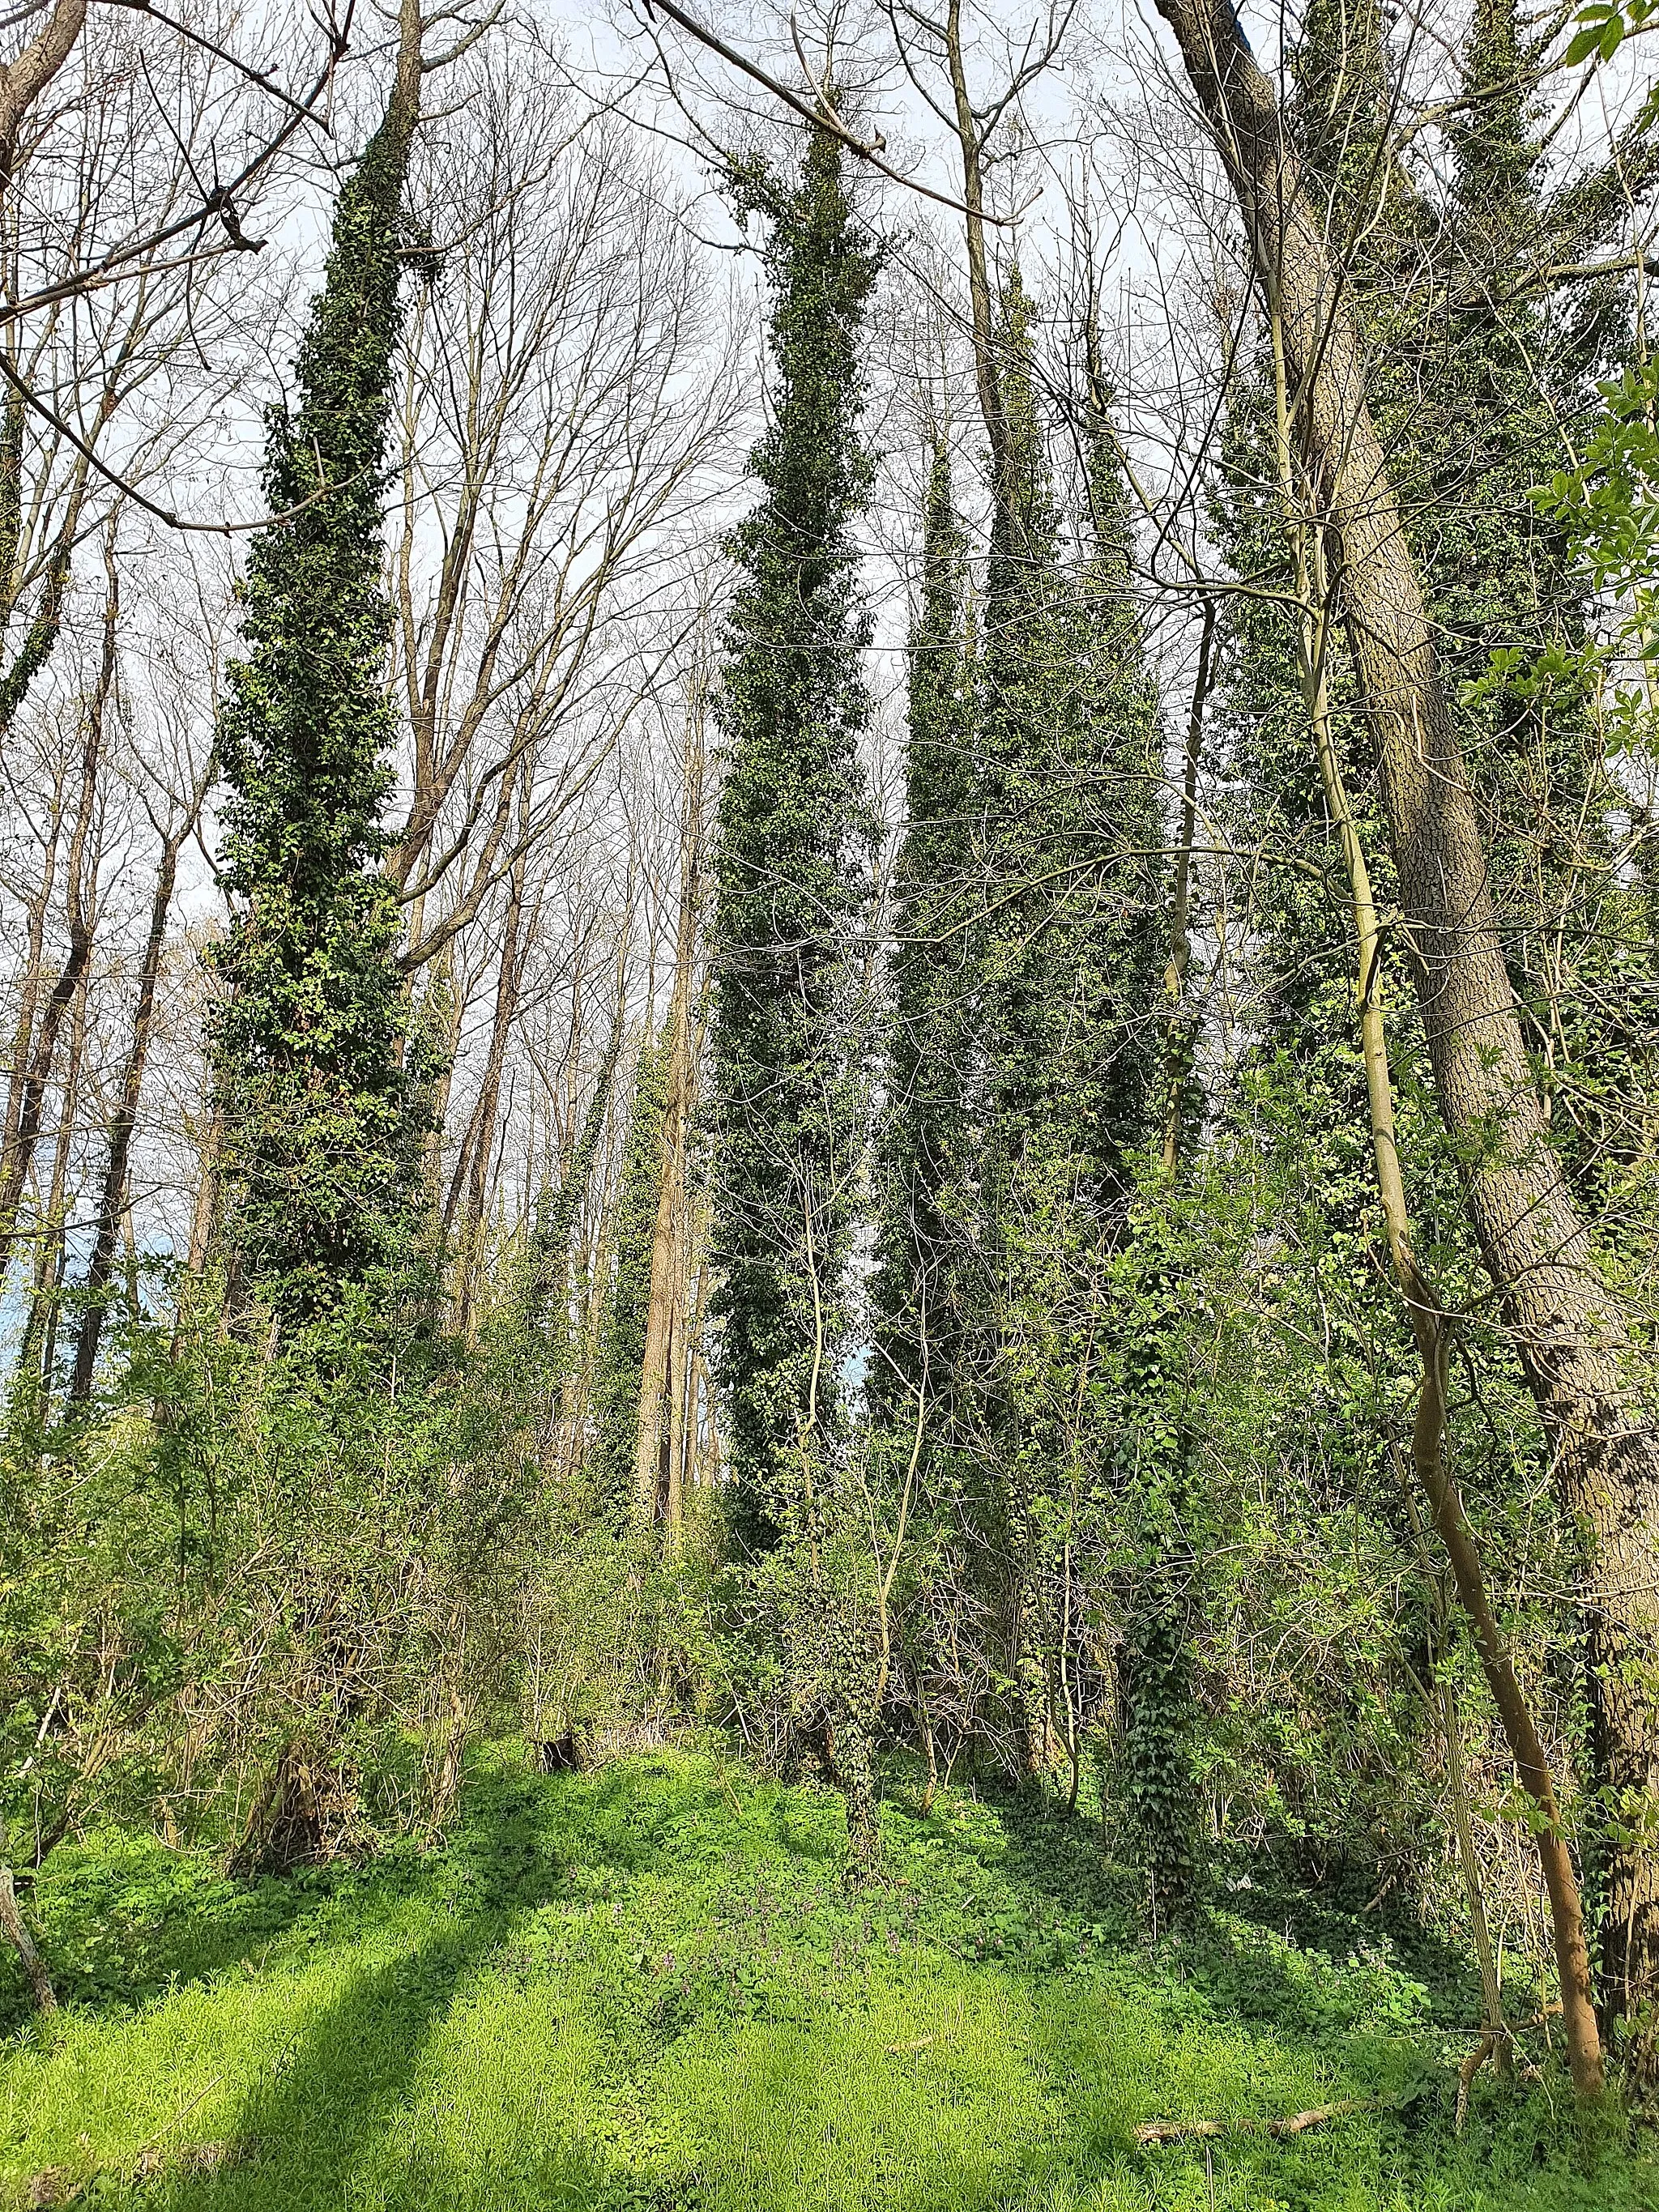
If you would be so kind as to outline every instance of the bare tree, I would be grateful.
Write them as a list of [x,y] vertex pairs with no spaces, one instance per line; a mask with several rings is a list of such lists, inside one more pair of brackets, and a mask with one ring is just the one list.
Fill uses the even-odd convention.
[[[503,40],[477,60],[465,130],[433,146],[416,188],[463,235],[439,261],[413,319],[402,414],[402,495],[394,555],[399,674],[410,730],[409,807],[389,869],[410,911],[409,968],[422,966],[481,910],[495,888],[586,791],[639,701],[671,665],[677,641],[669,599],[714,461],[726,451],[737,396],[734,349],[716,331],[695,246],[678,221],[670,181],[643,159],[617,119],[586,108],[532,40]],[[539,771],[509,835],[520,763],[533,754]]]

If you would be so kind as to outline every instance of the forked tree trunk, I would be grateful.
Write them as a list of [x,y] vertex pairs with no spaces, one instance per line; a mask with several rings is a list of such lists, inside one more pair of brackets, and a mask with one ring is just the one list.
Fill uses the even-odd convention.
[[[1585,1680],[1591,1705],[1600,1847],[1607,1863],[1607,1895],[1600,1994],[1605,2014],[1629,2017],[1659,1980],[1659,1863],[1639,1839],[1659,1807],[1659,1724],[1651,1660],[1659,1632],[1659,1452],[1650,1413],[1637,1395],[1639,1368],[1626,1318],[1604,1279],[1547,1137],[1499,940],[1471,787],[1438,674],[1421,580],[1406,541],[1380,441],[1369,413],[1357,320],[1317,220],[1304,199],[1273,87],[1256,64],[1229,0],[1158,0],[1237,195],[1261,292],[1282,319],[1286,366],[1308,466],[1340,547],[1343,610],[1379,763],[1407,942],[1442,1113],[1458,1153],[1468,1215],[1552,1446],[1561,1504],[1584,1536]],[[1637,2063],[1650,2072],[1656,2058],[1650,2038]]]
[[83,1403],[90,1395],[121,1221],[126,1206],[131,1143],[136,1129],[155,1012],[157,987],[180,850],[198,817],[212,769],[204,774],[185,818],[167,832],[162,845],[140,975],[130,1046],[119,1103],[110,1130],[108,1158],[97,1212],[94,1246],[85,1281],[86,1304],[77,1338],[70,1395],[72,1403]]

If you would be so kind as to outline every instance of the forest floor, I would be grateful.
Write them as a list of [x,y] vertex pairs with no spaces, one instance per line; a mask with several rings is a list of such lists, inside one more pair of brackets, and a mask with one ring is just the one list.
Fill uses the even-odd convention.
[[[762,1783],[717,1754],[666,1752],[544,1780],[496,1751],[482,1761],[453,1839],[435,1852],[401,1845],[367,1866],[251,1884],[227,1881],[206,1859],[118,1836],[58,1855],[37,1903],[65,2006],[52,2025],[30,2024],[8,1981],[13,2031],[0,2048],[0,2203],[84,2203],[208,2212],[1128,2212],[1151,2207],[1383,2212],[1659,2207],[1659,2153],[1608,2118],[1583,2135],[1553,2074],[1525,2091],[1480,2081],[1463,2133],[1452,2130],[1455,2061],[1472,2047],[1468,1990],[1360,1920],[1240,1895],[1181,1943],[1137,1944],[1100,1865],[1097,1831],[952,1791],[925,1818],[899,1776],[882,1811],[888,1881],[860,1896],[843,1891],[841,1802],[831,1791]],[[1284,2139],[1246,2131],[1142,2148],[1137,2124],[1200,2118],[1259,2123],[1350,2099],[1376,2105]]]

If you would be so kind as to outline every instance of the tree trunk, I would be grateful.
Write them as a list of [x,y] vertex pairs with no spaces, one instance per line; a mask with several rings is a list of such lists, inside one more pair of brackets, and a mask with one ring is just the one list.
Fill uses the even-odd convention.
[[477,1105],[469,1133],[471,1156],[457,1162],[457,1185],[466,1165],[467,1199],[460,1231],[456,1291],[456,1326],[462,1334],[471,1334],[491,1163],[494,1159],[502,1072],[520,994],[526,861],[521,854],[510,872],[490,1042]]
[[[1259,287],[1282,319],[1287,370],[1310,471],[1340,545],[1343,608],[1380,765],[1408,951],[1443,1115],[1458,1151],[1468,1215],[1552,1446],[1561,1504],[1583,1534],[1587,1678],[1607,1896],[1600,1992],[1605,2014],[1628,2018],[1659,1984],[1659,1863],[1639,1841],[1659,1804],[1659,1723],[1649,1657],[1659,1632],[1659,1439],[1636,1395],[1637,1354],[1624,1314],[1605,1283],[1546,1130],[1499,941],[1470,785],[1438,675],[1422,585],[1404,536],[1382,447],[1369,412],[1356,322],[1316,218],[1305,202],[1272,86],[1258,67],[1228,0],[1158,0],[1225,164],[1247,225]],[[1637,2060],[1650,2073],[1656,2055],[1649,2037]]]
[[18,1212],[40,1136],[46,1095],[62,1023],[82,985],[90,957],[92,938],[83,880],[87,842],[94,817],[104,721],[116,682],[118,593],[112,566],[105,611],[102,652],[98,679],[84,726],[81,785],[65,866],[70,941],[64,963],[48,995],[19,1091],[15,1123],[8,1128],[0,1162],[0,1273],[9,1261],[16,1235]]
[[110,1133],[108,1158],[98,1210],[94,1247],[85,1281],[86,1304],[78,1333],[70,1395],[71,1403],[82,1403],[89,1397],[103,1325],[106,1290],[112,1274],[119,1228],[126,1204],[131,1147],[136,1127],[153,1021],[159,973],[176,878],[179,854],[198,816],[207,782],[205,775],[186,819],[165,836],[159,865],[119,1104]]
[[56,0],[43,27],[12,62],[0,65],[0,204],[11,185],[20,131],[29,108],[65,63],[85,24],[88,0]]
[[70,1044],[61,1088],[50,1182],[43,1215],[44,1229],[37,1248],[34,1296],[24,1339],[23,1359],[38,1358],[44,1410],[50,1403],[67,1259],[68,1178],[70,1154],[78,1120],[88,1023],[87,980],[83,972],[74,997]]
[[[1348,875],[1357,948],[1356,1003],[1366,1079],[1376,1174],[1395,1277],[1406,1304],[1423,1376],[1411,1443],[1413,1471],[1444,1547],[1519,1779],[1534,1808],[1532,1826],[1549,1908],[1571,2073],[1581,2096],[1598,2096],[1605,2082],[1579,1887],[1563,1827],[1551,1765],[1488,1594],[1479,1542],[1445,1458],[1445,1372],[1449,1341],[1449,1318],[1416,1261],[1399,1150],[1381,991],[1382,931],[1364,852],[1346,793],[1328,708],[1325,682],[1328,591],[1316,538],[1311,593],[1303,526],[1293,519],[1297,586],[1304,603],[1299,629],[1303,673],[1323,787]],[[1484,1931],[1472,1844],[1462,1833],[1478,1940]],[[1282,465],[1289,489],[1290,459],[1282,375],[1279,380]],[[1445,1685],[1449,1759],[1459,1760],[1449,1684]],[[1496,1984],[1482,1955],[1489,2009]]]
[[205,1270],[214,1241],[219,1183],[218,1164],[222,1139],[222,1123],[216,1111],[212,1114],[200,1150],[199,1177],[186,1266],[191,1277],[199,1277]]
[[992,459],[994,495],[1000,501],[1007,497],[1008,433],[992,331],[992,295],[985,235],[982,160],[987,132],[975,112],[967,81],[961,21],[961,0],[949,0],[944,33],[944,44],[963,164],[967,255],[975,386]]
[[40,2013],[55,2012],[58,2005],[46,1969],[24,1922],[15,1896],[13,1872],[9,1866],[0,1865],[0,1929],[10,1940],[19,1955]]
[[1178,1166],[1194,1064],[1197,1023],[1189,1004],[1185,986],[1191,957],[1190,918],[1192,866],[1206,706],[1212,680],[1215,601],[1206,599],[1185,749],[1180,826],[1171,894],[1170,956],[1165,972],[1166,1023],[1164,1046],[1164,1119],[1161,1155],[1162,1171],[1171,1176]]
[[40,884],[27,905],[26,947],[16,1019],[13,1030],[3,1144],[0,1147],[0,1187],[10,1175],[14,1131],[18,1127],[32,1057],[44,969],[45,927],[55,884],[58,844],[63,825],[62,783],[55,790]]
[[650,1281],[636,1437],[635,1509],[636,1523],[647,1528],[658,1519],[678,1522],[680,1486],[674,1472],[680,1445],[674,1419],[678,1392],[669,1382],[684,1337],[688,1277],[684,1213],[685,1157],[694,1076],[690,1011],[699,894],[702,762],[701,701],[694,702],[689,730],[675,975],[669,1018],[669,1067],[662,1127],[662,1160],[653,1239]]

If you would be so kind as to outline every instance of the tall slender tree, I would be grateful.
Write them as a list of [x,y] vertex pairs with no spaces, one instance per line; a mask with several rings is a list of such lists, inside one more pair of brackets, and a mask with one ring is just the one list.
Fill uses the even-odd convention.
[[724,671],[714,705],[726,752],[714,845],[711,1111],[717,1142],[713,1194],[713,1256],[723,1276],[720,1361],[729,1413],[734,1525],[745,1544],[763,1548],[801,1525],[818,1462],[836,1433],[846,1267],[860,1139],[846,1018],[869,813],[857,746],[870,710],[859,660],[870,633],[859,599],[854,522],[867,495],[871,468],[857,430],[862,400],[857,337],[877,258],[852,217],[836,140],[814,130],[795,186],[787,191],[758,166],[738,178],[743,201],[769,221],[772,423],[750,458],[762,501],[731,541],[741,579],[726,629]]
[[904,827],[895,867],[891,906],[890,1015],[879,1155],[880,1206],[874,1291],[875,1359],[871,1376],[872,1400],[901,1431],[919,1419],[934,1437],[947,1430],[963,1328],[970,1188],[969,1107],[973,1094],[981,865],[976,848],[970,663],[966,647],[964,540],[953,508],[948,448],[941,436],[935,444],[923,517],[920,599],[910,630]]
[[295,398],[271,411],[264,481],[274,521],[255,539],[242,592],[245,657],[230,667],[218,743],[230,789],[224,878],[233,918],[215,961],[223,992],[210,1040],[233,1241],[252,1277],[281,1311],[302,1318],[327,1307],[341,1286],[401,1259],[419,1188],[420,1150],[402,1052],[406,999],[397,957],[399,908],[383,872],[392,725],[384,674],[390,622],[381,580],[381,527],[390,380],[399,333],[400,204],[420,105],[419,17],[407,6],[392,95],[383,119],[337,202],[328,262],[295,364]]
[[647,1031],[641,1041],[620,1174],[607,1233],[609,1279],[593,1384],[596,1429],[591,1464],[597,1506],[615,1526],[626,1527],[633,1516],[640,1401],[651,1296],[653,1236],[665,1170],[664,1130],[672,1039],[666,1030],[659,1036]]
[[1070,1559],[1092,1530],[1093,1464],[1105,1453],[1106,1281],[1147,1124],[1164,910],[1158,708],[1129,585],[1127,509],[1108,431],[1106,393],[1096,385],[1087,410],[1081,553],[1068,558],[1038,404],[1029,301],[1016,269],[1004,289],[998,338],[999,409],[1005,442],[996,477],[975,697],[979,761],[972,811],[982,858],[975,1097],[977,1194],[976,1401],[964,1425],[975,1432],[983,1472],[973,1514],[1000,1674],[1014,1686],[1012,1726],[1023,1771],[1034,1775],[1077,1730],[1060,1686],[1078,1674]]
[[854,1188],[862,1169],[867,1054],[859,1042],[867,1018],[856,1004],[872,822],[858,747],[870,710],[860,661],[870,632],[860,600],[854,522],[867,495],[871,466],[858,431],[863,397],[857,338],[877,258],[852,216],[836,138],[813,128],[793,189],[753,166],[738,178],[742,198],[769,222],[771,425],[750,457],[763,496],[731,544],[741,579],[726,630],[724,668],[714,705],[726,756],[714,836],[710,1106],[714,1134],[710,1253],[720,1279],[719,1356],[730,1435],[729,1525],[767,1613],[794,1735],[819,1735],[845,1787],[852,1861],[868,1865],[878,1850],[871,1725],[875,1663],[861,1586],[866,1542],[846,1468],[842,1382]]

